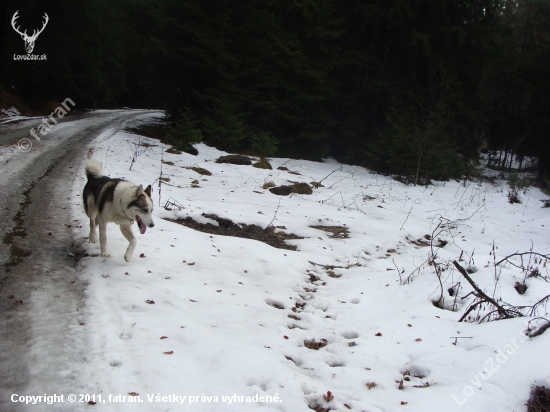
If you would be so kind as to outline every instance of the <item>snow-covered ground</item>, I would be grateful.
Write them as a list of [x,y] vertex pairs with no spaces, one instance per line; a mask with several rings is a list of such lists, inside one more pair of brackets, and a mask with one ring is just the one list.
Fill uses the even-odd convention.
[[[475,297],[452,298],[446,290],[460,282],[459,296],[465,296],[473,289],[451,264],[441,273],[446,307],[456,304],[458,311],[438,309],[431,303],[440,297],[440,284],[428,256],[430,249],[428,238],[441,222],[433,243],[439,265],[461,258],[461,266],[471,269],[473,280],[489,295],[515,306],[529,306],[550,293],[550,284],[540,277],[526,278],[527,292],[520,296],[513,286],[526,275],[509,263],[494,267],[494,262],[517,251],[550,252],[549,209],[540,208],[544,194],[532,187],[522,198],[523,204],[508,204],[506,183],[440,182],[428,187],[410,187],[362,168],[326,161],[322,163],[280,158],[270,159],[274,171],[214,162],[225,153],[199,143],[199,156],[165,153],[169,146],[130,133],[119,132],[98,138],[88,156],[103,163],[105,175],[154,186],[155,227],[138,236],[138,244],[131,264],[122,259],[128,243],[114,224],[108,225],[109,258],[101,258],[98,244],[87,244],[88,224],[79,196],[85,183],[83,168],[73,187],[72,222],[74,234],[90,255],[80,261],[79,276],[88,283],[81,325],[89,337],[89,354],[79,373],[89,393],[96,395],[96,410],[131,411],[308,411],[312,408],[343,411],[524,411],[532,384],[550,386],[550,331],[532,339],[525,335],[527,317],[483,323],[457,322]],[[200,232],[163,219],[189,216],[202,223],[211,222],[203,213],[265,228],[270,224],[305,238],[286,242],[298,246],[296,251],[275,248],[258,241]],[[310,195],[277,196],[261,187],[266,182],[282,183],[322,181],[322,186]],[[347,227],[350,237],[332,238],[332,233],[310,227],[320,225]],[[130,172],[133,145],[140,139],[151,146],[141,150]],[[170,197],[186,207],[181,211],[162,208]],[[545,260],[530,261],[544,276],[548,276]],[[210,171],[213,176],[201,176],[187,167],[199,166]],[[162,177],[170,180],[158,188],[162,158]],[[311,350],[312,341],[326,346]],[[442,249],[438,239],[448,242]],[[546,316],[544,307],[537,314]]]
[[31,117],[33,116],[25,116],[20,113],[18,109],[14,107],[11,107],[7,109],[0,109],[0,124],[4,124],[18,121],[36,119],[41,118],[37,116]]

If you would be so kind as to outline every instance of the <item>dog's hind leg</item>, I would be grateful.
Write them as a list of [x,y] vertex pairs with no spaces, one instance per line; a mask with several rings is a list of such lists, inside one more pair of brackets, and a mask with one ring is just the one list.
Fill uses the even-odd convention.
[[99,227],[99,237],[101,253],[101,256],[106,257],[110,257],[110,255],[107,251],[107,247],[106,226],[106,222],[104,222],[100,219],[96,219]]
[[90,218],[90,225],[89,242],[92,243],[97,243],[98,238],[97,237],[96,227],[97,225],[97,216],[93,216],[91,217]]
[[125,225],[121,224],[120,229],[125,238],[130,242],[130,243],[124,256],[124,258],[126,262],[130,262],[132,258],[134,250],[136,246],[136,239],[133,233],[132,229],[130,225]]

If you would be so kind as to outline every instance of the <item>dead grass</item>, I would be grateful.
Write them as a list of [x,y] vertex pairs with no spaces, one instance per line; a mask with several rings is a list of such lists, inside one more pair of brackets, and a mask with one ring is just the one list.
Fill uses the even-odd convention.
[[310,226],[310,227],[315,229],[324,231],[333,234],[329,237],[332,238],[337,238],[341,239],[345,238],[349,238],[349,230],[347,227],[339,226],[330,226],[318,225],[316,226]]
[[200,174],[201,175],[212,176],[212,173],[206,169],[196,166],[192,166],[194,167],[186,167],[186,169],[192,170]]

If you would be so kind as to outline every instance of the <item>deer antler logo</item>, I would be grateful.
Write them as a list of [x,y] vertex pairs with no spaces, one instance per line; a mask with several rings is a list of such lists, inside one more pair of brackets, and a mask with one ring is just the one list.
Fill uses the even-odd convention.
[[39,30],[34,30],[32,36],[27,36],[26,29],[24,32],[20,32],[19,27],[16,27],[16,21],[19,16],[17,10],[13,15],[11,23],[13,28],[17,33],[21,35],[22,38],[25,42],[25,47],[28,54],[31,54],[34,48],[35,42],[39,34],[43,31],[47,24],[49,20],[48,14],[44,13],[45,20],[41,29]]

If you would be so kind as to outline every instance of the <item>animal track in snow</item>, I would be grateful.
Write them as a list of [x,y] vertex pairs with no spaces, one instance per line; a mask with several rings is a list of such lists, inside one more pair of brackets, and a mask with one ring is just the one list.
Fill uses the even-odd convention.
[[341,335],[346,339],[354,339],[359,337],[359,335],[357,332],[353,331],[346,331],[341,333]]
[[285,309],[285,306],[281,301],[272,299],[271,298],[267,298],[265,301],[267,304],[277,309],[281,309],[279,310]]

